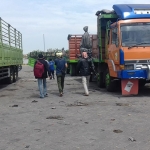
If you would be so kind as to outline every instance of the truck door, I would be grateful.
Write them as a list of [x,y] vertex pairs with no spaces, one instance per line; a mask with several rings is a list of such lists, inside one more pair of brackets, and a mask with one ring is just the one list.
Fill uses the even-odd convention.
[[119,64],[119,58],[120,60],[119,55],[119,38],[118,29],[116,26],[114,29],[113,27],[110,31],[110,39],[108,49],[108,64],[110,76],[115,77],[117,77],[117,73],[116,71]]

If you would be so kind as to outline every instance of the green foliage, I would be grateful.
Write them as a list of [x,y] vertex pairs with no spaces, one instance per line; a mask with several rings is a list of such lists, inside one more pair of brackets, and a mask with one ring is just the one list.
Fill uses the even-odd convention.
[[56,48],[54,49],[51,48],[47,49],[47,51],[38,50],[34,50],[27,54],[27,58],[35,58],[36,59],[37,58],[39,53],[42,53],[45,58],[47,59],[51,58],[54,59],[55,57],[55,53],[58,51],[62,51],[65,58],[66,57],[67,58],[69,54],[69,50],[64,50],[64,48],[60,49]]

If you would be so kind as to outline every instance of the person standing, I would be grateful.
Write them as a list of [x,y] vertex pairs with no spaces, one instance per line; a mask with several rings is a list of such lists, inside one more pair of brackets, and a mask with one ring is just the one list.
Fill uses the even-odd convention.
[[82,58],[78,61],[77,68],[77,72],[80,72],[81,78],[82,76],[82,81],[84,89],[84,96],[89,96],[89,89],[88,91],[89,82],[91,71],[91,61],[88,61],[88,57],[87,52],[83,52],[82,54]]
[[95,68],[93,61],[92,52],[92,41],[89,33],[88,32],[88,26],[86,26],[82,29],[86,32],[82,35],[82,37],[80,45],[80,52],[82,55],[82,52],[87,52],[88,57],[88,61],[91,61],[91,67],[94,74],[97,74]]
[[[49,69],[47,63],[44,59],[44,58],[42,54],[40,54],[38,56],[38,60],[35,62],[34,67],[34,72],[35,78],[36,78],[38,82],[38,86],[40,93],[40,98],[43,98],[48,96],[47,91],[46,79],[48,76],[49,75],[50,77]],[[41,73],[41,69],[43,70],[41,75],[38,75]]]
[[54,65],[54,61],[51,59],[49,59],[49,63],[50,75],[51,73],[50,79],[53,79],[51,78],[55,79],[54,74],[54,68],[55,70]]
[[88,32],[88,26],[86,26],[82,29],[86,32],[82,35],[82,37],[80,45],[80,50],[82,48],[86,48],[88,51],[88,49],[92,49],[92,43],[91,38]]
[[55,59],[56,71],[57,81],[60,97],[62,97],[63,96],[64,82],[66,68],[68,67],[66,62],[65,59],[62,58],[62,52],[57,52],[56,55],[57,58]]

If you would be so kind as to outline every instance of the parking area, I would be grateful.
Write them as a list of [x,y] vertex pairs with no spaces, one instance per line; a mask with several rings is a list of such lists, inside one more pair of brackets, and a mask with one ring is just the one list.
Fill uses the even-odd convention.
[[0,150],[78,150],[150,150],[150,140],[149,136],[150,128],[150,89],[149,84],[139,91],[139,95],[135,96],[127,96],[129,97],[122,96],[120,90],[114,93],[110,93],[103,89],[98,88],[95,82],[90,83],[90,95],[87,97],[82,95],[83,89],[80,77],[70,77],[68,74],[65,79],[64,97],[59,97],[58,89],[56,80],[47,80],[48,93],[48,97],[40,100],[36,79],[34,78],[32,68],[26,65],[25,64],[19,74],[19,79],[17,82],[10,85],[0,85]]

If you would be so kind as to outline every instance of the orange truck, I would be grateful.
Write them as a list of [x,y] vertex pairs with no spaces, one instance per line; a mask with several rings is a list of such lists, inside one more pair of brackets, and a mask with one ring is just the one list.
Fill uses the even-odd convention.
[[[134,94],[134,95],[138,94],[139,88],[145,85],[150,79],[150,4],[117,4],[113,6],[113,11],[103,10],[96,12],[97,20],[97,48],[95,48],[97,53],[97,59],[94,60],[95,67],[98,74],[97,77],[97,82],[99,87],[105,87],[109,91],[115,91],[117,87],[121,85],[122,95],[129,95]],[[69,46],[70,54],[72,54],[71,49],[72,45],[70,40]]]

